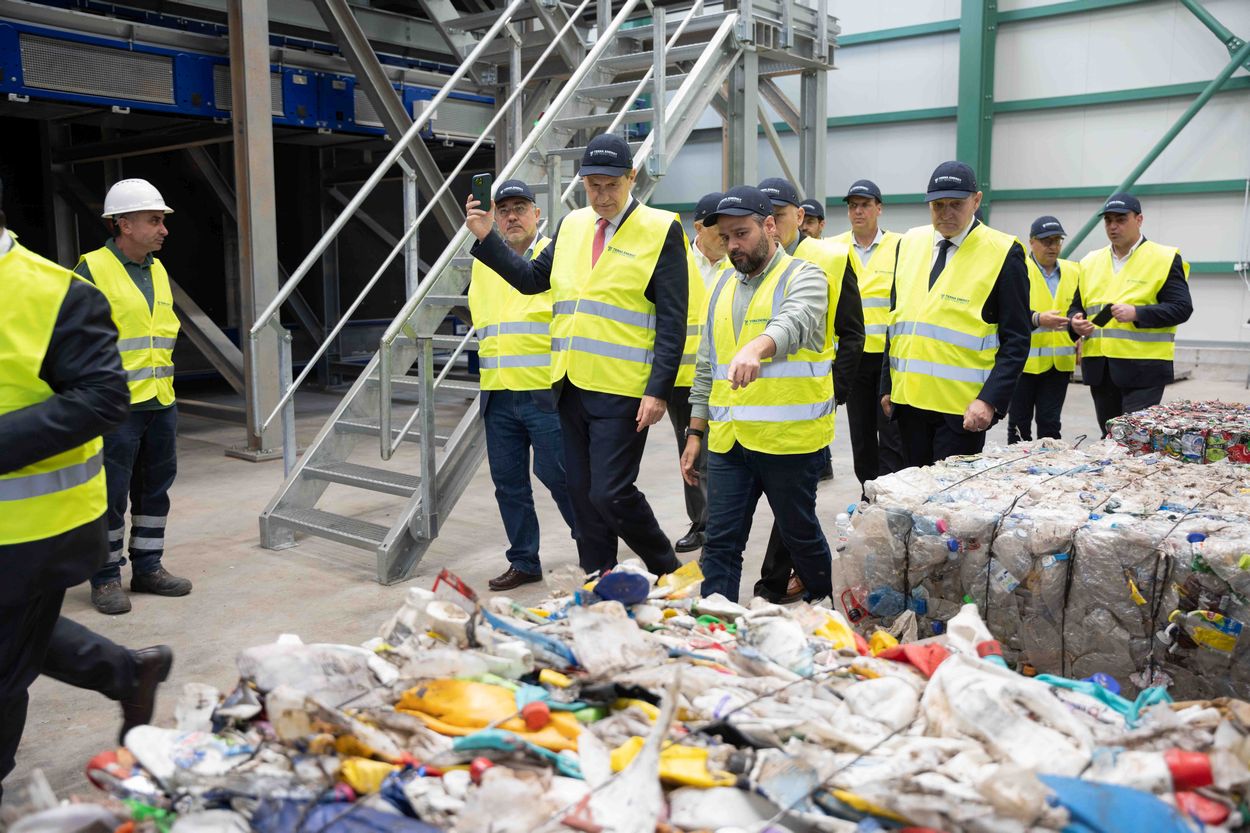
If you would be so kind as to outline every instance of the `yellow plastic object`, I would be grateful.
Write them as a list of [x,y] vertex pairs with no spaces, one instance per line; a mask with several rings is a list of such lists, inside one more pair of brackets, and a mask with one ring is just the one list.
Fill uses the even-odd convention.
[[1137,606],[1143,606],[1147,604],[1147,602],[1140,592],[1136,584],[1132,578],[1126,576],[1131,598]]
[[530,607],[525,609],[530,613],[541,618],[549,618],[551,614],[550,611],[539,608]]
[[422,720],[429,728],[441,734],[456,737],[468,735],[498,721],[497,728],[514,733],[528,741],[552,751],[576,750],[581,727],[576,718],[568,712],[555,712],[547,725],[535,732],[528,731],[525,720],[519,717],[514,694],[505,687],[469,680],[442,679],[424,683],[405,692],[396,706],[397,710],[411,714]]
[[894,636],[883,630],[877,630],[872,636],[869,641],[869,646],[873,656],[877,656],[882,652],[898,645],[898,641]]
[[334,749],[341,758],[356,757],[379,760],[386,760],[387,756],[379,752],[362,741],[351,735],[342,735],[334,739]]
[[554,686],[560,688],[568,688],[573,684],[573,680],[569,677],[552,669],[543,668],[539,674],[539,679],[540,683]]
[[909,823],[908,819],[886,808],[867,800],[856,794],[837,789],[831,789],[831,794],[844,804],[860,812],[866,813],[876,817],[883,818],[905,824]]
[[630,698],[619,698],[613,702],[612,707],[613,711],[620,711],[631,707],[635,707],[642,711],[652,723],[659,719],[660,709],[652,704],[642,700]]
[[683,598],[691,594],[694,587],[703,581],[704,577],[696,559],[688,562],[672,573],[661,576],[657,583],[657,587],[668,589],[667,599]]
[[826,622],[812,632],[814,636],[827,640],[832,643],[832,647],[836,650],[856,650],[856,645],[854,633],[850,626],[841,615],[826,611]]
[[358,757],[351,757],[343,760],[340,767],[340,777],[359,794],[371,794],[377,792],[381,787],[382,783],[390,773],[401,768],[394,765]]
[[[661,749],[659,771],[661,781],[671,784],[703,788],[736,786],[737,777],[729,772],[710,769],[708,764],[709,752],[704,748],[672,743]],[[611,752],[611,768],[618,773],[630,764],[642,748],[644,741],[642,737],[634,736]]]

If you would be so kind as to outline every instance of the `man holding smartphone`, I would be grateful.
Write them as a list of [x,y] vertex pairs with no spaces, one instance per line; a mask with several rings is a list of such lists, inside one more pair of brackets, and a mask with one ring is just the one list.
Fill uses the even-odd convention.
[[688,241],[677,215],[643,205],[630,194],[636,177],[631,148],[619,135],[601,134],[588,143],[579,169],[590,205],[567,214],[548,245],[533,261],[514,253],[495,230],[491,214],[471,195],[466,203],[466,225],[478,240],[470,253],[524,295],[553,291],[551,382],[561,420],[567,484],[574,508],[581,567],[589,573],[615,567],[618,538],[639,555],[652,573],[667,574],[681,567],[670,540],[659,525],[645,496],[635,485],[649,428],[664,416],[685,348],[690,274]]
[[1143,216],[1139,199],[1128,193],[1115,193],[1103,204],[1103,222],[1110,245],[1086,255],[1081,261],[1079,283],[1069,312],[1071,336],[1085,338],[1082,354],[1082,380],[1091,390],[1102,437],[1107,435],[1106,422],[1113,418],[1161,403],[1164,387],[1173,381],[1175,329],[1192,315],[1192,301],[1187,281],[1189,270],[1178,249],[1149,241],[1142,234]]

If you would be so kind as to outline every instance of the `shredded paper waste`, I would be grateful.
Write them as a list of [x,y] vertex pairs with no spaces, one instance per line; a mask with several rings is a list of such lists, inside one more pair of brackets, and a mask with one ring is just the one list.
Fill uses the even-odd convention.
[[530,607],[502,595],[483,599],[447,570],[429,588],[410,588],[403,605],[366,645],[306,644],[292,635],[240,653],[238,686],[226,693],[195,684],[182,693],[175,728],[139,727],[87,764],[87,777],[101,792],[66,804],[34,786],[20,796],[12,833],[123,831],[257,833],[551,833],[971,831],[1173,832],[1250,830],[1250,705],[1244,702],[1250,677],[1242,629],[1250,586],[1250,487],[1244,469],[1225,462],[1196,468],[1158,455],[1133,456],[1111,441],[1080,449],[1046,440],[883,477],[869,487],[872,500],[839,525],[834,604],[735,604],[718,595],[701,598],[697,563],[657,578],[634,559],[595,579],[566,566],[547,573],[549,598]]

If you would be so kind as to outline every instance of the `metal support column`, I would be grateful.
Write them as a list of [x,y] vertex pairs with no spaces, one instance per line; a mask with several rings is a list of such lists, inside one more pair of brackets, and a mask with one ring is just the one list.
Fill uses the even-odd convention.
[[[1114,191],[1118,192],[1130,190],[1140,177],[1202,108],[1224,85],[1238,68],[1250,60],[1250,43],[1243,43],[1219,75],[1206,86],[1203,91],[1156,144],[1120,184]],[[1084,239],[1101,219],[1101,212],[1095,212],[1086,222],[1076,234],[1071,237],[1065,245],[1062,253],[1062,257],[1068,257]]]
[[[403,252],[404,256],[405,299],[411,298],[415,292],[420,281],[419,230],[408,236]],[[405,231],[414,225],[419,213],[419,204],[416,175],[405,171],[403,179],[403,210]]]
[[724,155],[727,161],[727,184],[752,184],[758,181],[758,162],[759,150],[757,126],[760,99],[759,88],[759,64],[758,53],[750,46],[743,53],[740,61],[730,74],[728,85],[728,101]]
[[70,142],[69,125],[54,121],[41,122],[42,143],[44,155],[44,170],[51,175],[45,191],[53,221],[55,259],[64,267],[71,268],[76,264],[79,255],[78,228],[73,206],[63,196],[56,180],[72,173],[71,165],[53,162],[53,149],[67,146]]
[[[268,33],[268,0],[228,0],[229,51],[233,108],[232,113],[239,248],[239,270],[242,292],[242,323],[244,331],[252,327],[257,316],[278,294],[278,276],[272,121],[270,95],[270,61]],[[256,415],[271,413],[280,398],[279,359],[277,333],[269,327],[255,340],[243,340],[248,354],[244,366],[248,398],[259,407],[248,407],[248,434],[246,446],[227,450],[228,454],[255,461],[277,457],[277,431],[262,435]]]
[[962,0],[959,39],[960,58],[958,82],[956,157],[973,168],[984,196],[982,202],[987,218],[991,197],[990,167],[991,158],[995,53],[997,25],[997,0]]
[[827,144],[828,74],[824,71],[811,71],[801,74],[800,106],[801,126],[799,133],[800,146],[799,159],[801,181],[800,185],[806,198],[815,200],[824,206],[827,188]]

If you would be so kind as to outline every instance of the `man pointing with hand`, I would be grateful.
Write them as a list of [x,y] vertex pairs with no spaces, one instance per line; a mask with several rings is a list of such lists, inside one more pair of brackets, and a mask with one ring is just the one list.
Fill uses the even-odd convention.
[[494,229],[491,215],[471,196],[466,203],[466,225],[478,240],[470,253],[524,295],[552,291],[551,381],[563,432],[566,479],[580,538],[581,567],[589,573],[616,565],[617,539],[622,539],[658,575],[680,567],[669,538],[660,528],[645,497],[635,486],[648,428],[664,416],[686,342],[689,280],[688,241],[677,215],[642,205],[631,193],[635,174],[630,146],[618,136],[603,133],[588,143],[579,171],[591,205],[566,215],[548,247],[531,261],[514,253]]

